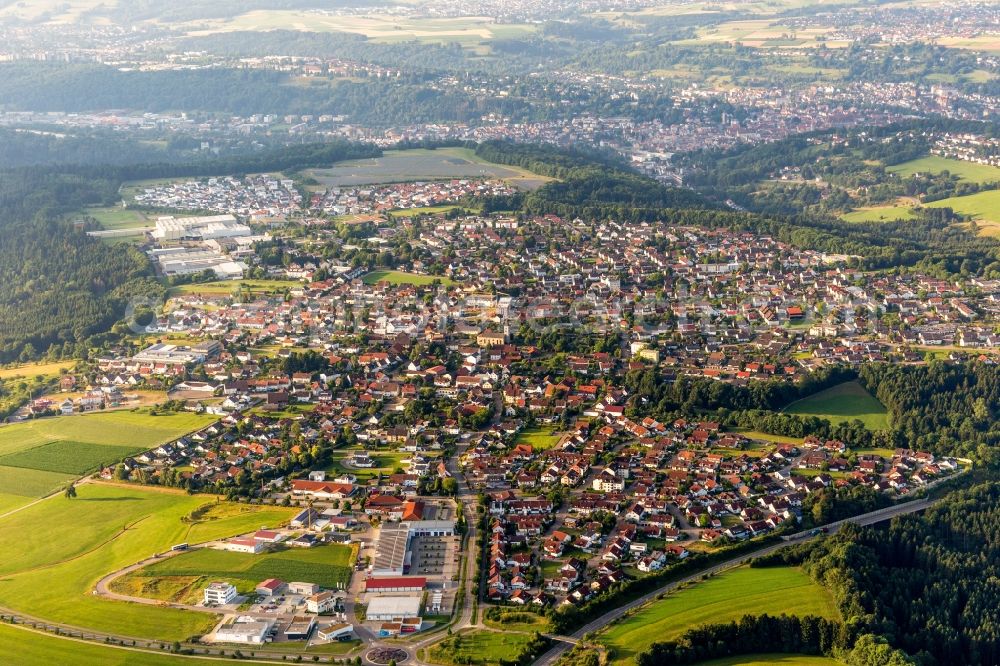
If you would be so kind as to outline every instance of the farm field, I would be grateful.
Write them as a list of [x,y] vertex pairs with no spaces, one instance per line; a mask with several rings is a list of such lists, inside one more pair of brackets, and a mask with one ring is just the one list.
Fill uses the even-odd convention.
[[76,478],[96,469],[103,464],[111,464],[127,456],[171,440],[212,422],[215,418],[188,413],[156,416],[140,411],[112,411],[81,415],[54,417],[16,423],[0,427],[0,496],[9,496],[12,507],[17,505],[13,497],[27,498],[23,503],[59,490]]
[[98,469],[102,465],[118,461],[136,452],[136,446],[126,446],[106,445],[66,440],[59,440],[46,444],[0,457],[0,466],[17,467],[37,470],[79,475]]
[[0,368],[0,380],[7,380],[15,378],[33,378],[39,375],[46,376],[54,376],[59,374],[64,370],[71,370],[75,365],[76,361],[61,361],[57,362],[52,362],[22,365]]
[[18,423],[0,427],[0,456],[59,440],[65,440],[101,444],[140,447],[149,447],[165,442],[213,422],[215,417],[185,413],[150,416],[146,410],[100,412],[90,414],[48,418]]
[[520,653],[531,640],[531,634],[526,633],[500,632],[485,630],[475,630],[468,632],[461,632],[431,646],[427,651],[427,661],[444,666],[451,666],[459,664],[475,664],[479,666],[499,666],[501,659],[510,659]]
[[385,151],[382,157],[338,163],[329,168],[307,170],[306,175],[313,177],[325,187],[448,179],[455,178],[501,178],[526,189],[535,189],[551,179],[518,167],[493,164],[478,157],[470,148],[439,148],[396,151]]
[[826,30],[818,27],[812,28],[796,29],[780,22],[769,19],[760,19],[730,21],[699,29],[695,38],[674,41],[675,44],[692,44],[737,43],[747,47],[762,48],[780,47],[809,48],[815,47],[822,43],[831,48],[843,47],[845,42],[834,40],[825,40]]
[[214,622],[214,615],[162,607],[123,603],[103,599],[92,595],[93,586],[102,576],[178,543],[228,537],[267,525],[274,526],[288,519],[295,509],[221,504],[218,509],[210,498],[167,489],[97,483],[79,484],[77,498],[69,499],[58,495],[0,519],[0,531],[18,538],[0,541],[0,605],[50,620],[133,636],[153,637],[165,640],[181,640],[207,630]]
[[205,659],[154,653],[67,639],[4,624],[0,624],[0,663],[22,666],[52,666],[56,664],[72,664],[76,666],[132,666],[139,664],[146,666],[181,666],[190,665],[199,666],[218,665],[218,660]]
[[546,450],[551,448],[557,444],[561,437],[552,430],[548,428],[539,428],[527,428],[518,433],[515,444],[528,444],[532,446],[536,452]]
[[746,614],[765,614],[814,615],[832,619],[839,616],[830,593],[814,582],[799,568],[787,567],[757,568],[742,567],[700,582],[652,603],[611,625],[597,636],[596,640],[614,651],[613,665],[632,664],[635,656],[655,642],[677,638],[688,629],[706,624],[735,620]]
[[327,545],[311,548],[289,548],[257,555],[204,548],[191,551],[154,564],[137,572],[143,578],[184,577],[200,576],[203,580],[202,587],[213,580],[225,580],[233,584],[243,593],[251,592],[258,583],[268,578],[276,578],[287,581],[300,581],[313,582],[327,588],[337,588],[346,585],[349,581],[352,569],[352,547],[339,545]]
[[729,657],[703,662],[699,662],[698,666],[837,666],[843,663],[829,657],[795,654],[773,653],[769,654],[746,655],[734,657]]
[[913,211],[911,206],[903,205],[895,206],[863,207],[841,215],[840,218],[845,221],[854,223],[865,222],[879,222],[916,219],[917,215]]
[[442,285],[449,286],[456,283],[447,277],[420,274],[391,270],[379,270],[368,273],[362,277],[362,281],[366,284],[372,285],[382,281],[386,281],[393,285],[401,285],[405,284],[419,286],[429,285],[439,280]]
[[18,495],[13,493],[0,493],[0,515],[6,514],[8,512],[16,509],[29,503],[33,498],[29,496]]
[[889,428],[888,416],[884,406],[861,386],[856,382],[846,382],[789,404],[782,411],[787,413],[808,416],[816,416],[822,419],[827,419],[834,424],[859,419],[871,430],[883,430]]
[[935,155],[931,155],[890,166],[886,170],[905,178],[918,173],[930,173],[937,174],[947,171],[956,176],[962,181],[980,183],[1000,181],[1000,168],[968,162],[964,160],[952,159]]

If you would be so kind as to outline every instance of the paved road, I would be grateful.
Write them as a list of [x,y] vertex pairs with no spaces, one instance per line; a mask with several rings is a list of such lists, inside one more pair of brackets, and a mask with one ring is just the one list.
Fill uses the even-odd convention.
[[112,591],[110,586],[113,581],[127,574],[147,566],[170,558],[185,552],[203,547],[206,544],[194,544],[184,551],[170,551],[152,556],[127,567],[106,575],[97,582],[94,591],[96,595],[119,601],[159,606],[167,606],[180,609],[219,614],[225,613],[227,609],[216,609],[193,605],[183,604],[148,598],[122,594]]
[[[751,559],[765,555],[797,543],[801,543],[808,538],[809,531],[789,536],[787,540],[748,552],[715,565],[709,566],[681,579],[665,584],[637,599],[610,611],[581,627],[567,636],[558,638],[554,646],[535,661],[535,666],[548,666],[554,663],[578,641],[586,634],[599,630],[633,610],[653,600],[660,595],[673,590],[682,585],[696,581],[707,575],[712,575],[743,564]],[[834,533],[843,525],[849,522],[864,526],[887,520],[895,516],[911,513],[925,509],[933,503],[929,500],[919,500],[898,505],[852,518],[829,524],[827,528],[830,533]]]

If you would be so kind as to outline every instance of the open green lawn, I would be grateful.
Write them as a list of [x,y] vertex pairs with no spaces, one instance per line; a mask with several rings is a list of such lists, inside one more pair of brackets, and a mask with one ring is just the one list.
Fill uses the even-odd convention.
[[338,588],[347,585],[352,569],[352,547],[340,545],[325,545],[311,548],[286,548],[257,555],[210,549],[198,549],[162,561],[145,568],[138,572],[148,577],[177,576],[201,576],[213,580],[225,580],[232,583],[243,592],[249,592],[260,582],[268,578],[277,578],[287,582],[292,581],[312,582],[326,588]]
[[596,637],[598,641],[614,651],[612,663],[616,665],[632,664],[635,656],[655,642],[674,639],[690,628],[707,624],[732,621],[748,614],[757,615],[764,614],[813,615],[833,619],[839,616],[830,593],[811,580],[801,569],[790,567],[756,568],[742,567],[698,583],[645,606],[638,611],[609,626]]
[[512,659],[520,653],[531,640],[531,634],[490,631],[485,629],[459,633],[431,646],[428,650],[428,662],[449,666],[460,664],[475,664],[481,666],[498,666],[501,659]]
[[983,183],[1000,181],[1000,168],[987,165],[983,165],[961,160],[947,158],[935,155],[930,155],[888,167],[887,170],[904,178],[920,173],[938,174],[947,171],[956,176],[961,180],[967,182]]
[[65,664],[76,666],[199,666],[218,665],[218,660],[195,658],[141,651],[58,637],[0,623],[0,663],[22,666],[53,666]]
[[58,495],[0,519],[0,532],[8,536],[0,541],[0,606],[55,621],[124,634],[178,641],[209,630],[216,617],[211,614],[111,601],[92,595],[93,586],[102,576],[182,542],[194,542],[226,537],[286,522],[295,510],[291,508],[217,504],[208,496],[135,486],[88,483],[78,486],[78,497],[70,500]]
[[894,452],[892,449],[884,448],[859,448],[851,450],[858,455],[874,455],[891,460],[894,456]]
[[900,220],[907,220],[916,219],[917,215],[913,211],[911,206],[901,205],[895,206],[885,206],[860,208],[844,214],[839,217],[845,221],[854,223],[861,222],[884,222]]
[[483,621],[486,626],[496,628],[504,631],[523,632],[545,632],[550,630],[549,622],[544,616],[534,613],[510,609],[504,611],[498,619],[489,619],[484,616]]
[[442,214],[458,208],[477,211],[480,208],[473,206],[443,205],[437,206],[429,206],[423,207],[394,209],[389,212],[395,217],[414,217],[419,215]]
[[745,655],[736,657],[729,657],[703,662],[699,662],[698,666],[837,666],[843,663],[829,657],[793,654],[772,653],[768,654]]
[[783,409],[786,413],[817,417],[827,419],[834,424],[859,419],[871,430],[883,430],[889,428],[888,416],[884,406],[858,383],[854,381],[838,385],[792,403]]
[[753,431],[741,428],[734,428],[733,431],[753,440],[760,440],[780,444],[801,444],[802,438],[791,437],[771,434],[758,431]]
[[546,450],[555,446],[562,437],[550,428],[545,428],[537,427],[535,428],[525,428],[518,433],[515,444],[527,444],[532,446],[536,452]]
[[433,284],[436,280],[446,287],[455,284],[454,281],[446,277],[413,273],[393,270],[375,270],[363,276],[362,280],[365,284],[372,285],[382,281],[386,281],[393,285],[400,285],[404,284],[420,286]]

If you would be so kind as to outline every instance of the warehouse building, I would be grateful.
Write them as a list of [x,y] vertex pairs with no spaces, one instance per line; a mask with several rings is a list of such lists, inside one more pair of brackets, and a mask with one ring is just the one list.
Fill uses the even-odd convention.
[[379,596],[371,599],[366,612],[366,620],[374,622],[390,621],[394,619],[398,621],[404,618],[414,618],[420,616],[421,604],[421,596]]
[[386,593],[419,593],[423,591],[426,586],[427,579],[425,577],[413,576],[404,576],[400,577],[392,577],[368,578],[365,582],[365,591],[369,593],[383,594]]

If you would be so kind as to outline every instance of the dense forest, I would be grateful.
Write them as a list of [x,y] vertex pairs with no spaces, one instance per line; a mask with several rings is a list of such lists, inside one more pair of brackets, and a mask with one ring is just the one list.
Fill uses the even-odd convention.
[[928,450],[937,454],[965,455],[995,467],[1000,461],[1000,426],[996,411],[1000,401],[1000,368],[992,364],[971,362],[964,365],[934,363],[924,366],[909,366],[889,364],[875,364],[862,366],[859,378],[862,384],[885,405],[889,412],[894,444]]

